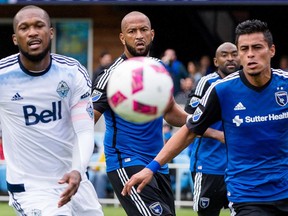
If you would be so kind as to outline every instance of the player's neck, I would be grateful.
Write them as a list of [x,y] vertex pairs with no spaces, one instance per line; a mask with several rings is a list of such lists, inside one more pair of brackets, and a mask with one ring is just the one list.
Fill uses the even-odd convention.
[[31,72],[35,73],[39,73],[42,72],[48,68],[50,64],[51,58],[50,60],[50,55],[46,55],[42,60],[38,61],[32,61],[22,56],[20,56],[21,63],[22,63],[25,68]]

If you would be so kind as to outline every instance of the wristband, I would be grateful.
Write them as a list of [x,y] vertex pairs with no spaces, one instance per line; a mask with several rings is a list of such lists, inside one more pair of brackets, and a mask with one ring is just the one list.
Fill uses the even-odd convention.
[[149,163],[149,164],[145,167],[149,169],[154,173],[156,173],[161,167],[161,165],[155,160],[153,160],[153,161]]

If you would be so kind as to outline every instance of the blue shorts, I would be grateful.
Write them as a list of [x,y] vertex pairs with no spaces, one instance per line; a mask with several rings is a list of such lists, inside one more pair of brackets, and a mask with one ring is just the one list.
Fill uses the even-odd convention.
[[232,213],[236,213],[235,216],[287,216],[288,214],[288,197],[287,199],[269,202],[257,202],[237,203],[229,203],[229,206]]

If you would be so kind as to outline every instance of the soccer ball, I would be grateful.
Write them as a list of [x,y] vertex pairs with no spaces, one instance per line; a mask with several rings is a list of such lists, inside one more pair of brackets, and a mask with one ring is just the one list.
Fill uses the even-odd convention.
[[167,107],[173,95],[173,81],[166,69],[160,62],[148,57],[134,57],[128,59],[122,63],[112,72],[107,85],[107,91],[108,103],[114,112],[127,121],[135,123],[145,123],[154,120],[162,115]]

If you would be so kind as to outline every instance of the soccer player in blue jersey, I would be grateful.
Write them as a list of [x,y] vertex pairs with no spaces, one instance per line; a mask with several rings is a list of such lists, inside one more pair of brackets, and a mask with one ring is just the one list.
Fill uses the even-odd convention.
[[[192,176],[194,188],[193,193],[193,209],[197,212],[199,216],[218,216],[222,207],[227,208],[228,206],[227,192],[224,178],[225,170],[227,165],[226,148],[224,144],[224,134],[222,142],[218,141],[220,140],[203,137],[195,138],[194,142],[191,145],[191,151],[190,168]],[[240,61],[236,45],[229,42],[225,42],[218,47],[215,53],[214,62],[215,67],[217,67],[217,71],[201,78],[198,83],[195,90],[190,93],[185,108],[186,112],[193,113],[207,90],[214,82],[225,77],[235,71],[239,70],[240,66]],[[221,120],[209,126],[217,130],[223,130]]]
[[271,69],[271,59],[275,54],[275,47],[271,33],[266,23],[259,20],[248,20],[239,24],[236,29],[236,43],[241,64],[244,68],[211,85],[193,114],[184,126],[176,132],[153,161],[139,173],[134,175],[125,186],[122,192],[123,196],[130,192],[131,187],[138,183],[137,191],[141,192],[144,186],[150,181],[153,174],[160,166],[174,157],[183,149],[190,144],[196,135],[201,135],[213,123],[222,120],[227,150],[227,167],[225,175],[225,180],[227,187],[227,193],[231,215],[242,216],[281,216],[288,215],[288,95],[288,73],[278,69]]
[[42,9],[36,6],[30,5],[19,10],[13,20],[14,33],[12,37],[14,44],[18,46],[20,52],[0,60],[0,117],[3,134],[3,144],[7,171],[6,180],[10,197],[9,204],[14,207],[17,215],[40,215],[44,216],[61,215],[102,216],[103,212],[92,184],[88,179],[85,172],[94,149],[94,132],[93,109],[90,95],[91,91],[91,83],[88,72],[77,60],[50,52],[51,44],[54,34],[49,15]]
[[[119,200],[128,215],[132,216],[145,215],[175,215],[174,199],[171,187],[168,167],[165,163],[154,176],[148,187],[146,187],[139,195],[134,189],[130,196],[122,196],[121,192],[126,181],[128,181],[129,177],[141,170],[156,156],[163,146],[163,136],[162,132],[163,116],[151,122],[143,124],[136,124],[126,121],[111,110],[107,101],[106,86],[110,75],[117,66],[127,59],[136,56],[149,56],[150,50],[154,36],[154,31],[151,27],[150,21],[148,17],[142,13],[134,11],[129,13],[122,19],[121,28],[120,39],[124,47],[124,53],[106,70],[99,74],[93,87],[92,98],[94,106],[95,120],[97,122],[101,115],[104,114],[106,126],[104,145],[108,177]],[[181,126],[185,123],[187,115],[181,107],[176,104],[173,99],[169,108],[164,115],[165,119],[170,125],[177,126]]]

